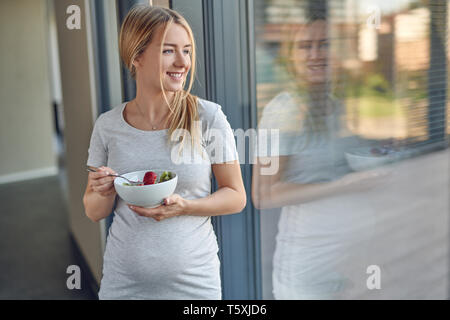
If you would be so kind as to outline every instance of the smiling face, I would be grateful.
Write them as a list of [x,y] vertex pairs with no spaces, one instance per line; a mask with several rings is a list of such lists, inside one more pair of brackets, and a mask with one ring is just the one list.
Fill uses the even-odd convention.
[[297,33],[295,40],[295,46],[293,52],[294,57],[293,57],[296,73],[303,78],[310,84],[316,84],[325,83],[327,80],[328,54],[328,46],[327,25],[324,20],[317,20],[301,29],[301,31]]
[[156,92],[162,92],[161,81],[165,91],[171,92],[175,92],[183,89],[186,78],[191,66],[191,57],[192,43],[188,33],[184,27],[175,23],[171,23],[168,28],[164,39],[164,30],[160,27],[152,40],[148,45],[143,53],[135,60],[134,64],[136,68],[136,81],[144,83],[144,87]]

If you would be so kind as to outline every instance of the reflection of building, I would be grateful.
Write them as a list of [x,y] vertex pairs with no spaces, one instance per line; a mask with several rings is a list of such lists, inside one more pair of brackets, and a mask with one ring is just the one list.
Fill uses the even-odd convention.
[[430,13],[428,8],[418,8],[400,13],[395,13],[388,15],[382,17],[381,24],[379,29],[369,27],[364,23],[360,24],[358,36],[357,40],[359,52],[358,57],[360,61],[364,62],[364,68],[374,71],[373,67],[387,80],[395,87],[395,70],[406,70],[411,71],[426,70],[429,65],[429,29]]
[[377,29],[372,27],[365,26],[359,30],[359,58],[363,61],[373,61],[377,60],[378,56],[378,46]]
[[413,71],[428,69],[430,56],[429,53],[429,31],[430,13],[428,8],[417,8],[406,13],[402,13],[395,16],[394,22],[395,42],[395,55],[398,69]]

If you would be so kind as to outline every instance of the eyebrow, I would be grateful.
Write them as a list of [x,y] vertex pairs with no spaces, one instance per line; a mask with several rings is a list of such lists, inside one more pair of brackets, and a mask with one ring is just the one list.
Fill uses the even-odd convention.
[[[175,44],[168,43],[164,43],[163,46],[167,46],[176,47],[178,46]],[[190,44],[188,44],[183,47],[187,48],[185,47],[191,47],[192,45]]]

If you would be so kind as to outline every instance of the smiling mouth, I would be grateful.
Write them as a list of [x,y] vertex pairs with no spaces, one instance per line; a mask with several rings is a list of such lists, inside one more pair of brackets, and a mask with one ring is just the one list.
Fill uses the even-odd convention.
[[309,69],[313,71],[318,70],[322,70],[328,66],[326,64],[322,64],[320,65],[312,65],[308,66],[308,70]]
[[178,79],[176,80],[182,79],[184,73],[182,72],[167,72],[167,73],[171,78]]

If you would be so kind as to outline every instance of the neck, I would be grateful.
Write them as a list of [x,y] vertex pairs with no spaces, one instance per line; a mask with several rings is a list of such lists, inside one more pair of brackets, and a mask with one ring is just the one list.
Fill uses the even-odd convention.
[[327,114],[331,112],[333,107],[329,101],[329,89],[327,84],[318,84],[309,86],[308,94],[310,102],[310,106],[315,113],[323,114]]
[[[136,95],[135,99],[139,108],[141,113],[145,116],[146,119],[152,120],[156,119],[160,119],[162,115],[166,115],[169,111],[169,108],[165,99],[162,91],[152,91],[142,87],[137,81]],[[174,92],[166,92],[166,96],[169,103],[171,103],[174,96]]]

